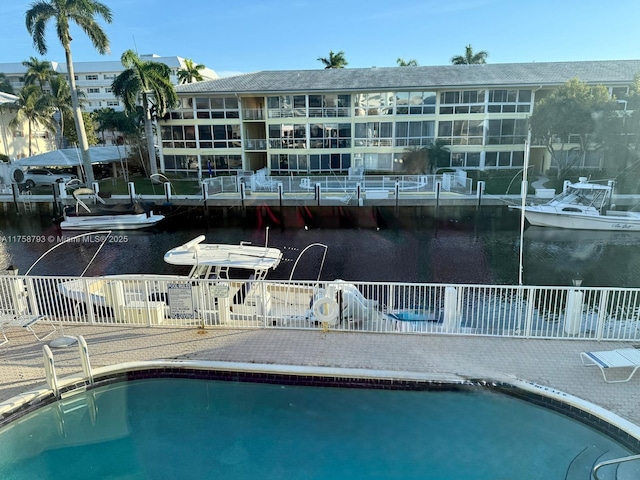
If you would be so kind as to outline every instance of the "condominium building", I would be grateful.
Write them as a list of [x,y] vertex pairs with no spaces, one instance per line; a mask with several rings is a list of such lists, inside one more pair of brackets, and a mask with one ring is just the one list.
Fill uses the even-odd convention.
[[[120,61],[97,61],[93,62],[74,62],[75,78],[78,89],[84,93],[83,110],[90,112],[103,108],[112,108],[116,111],[123,111],[124,107],[121,101],[112,94],[111,85],[113,81],[124,69]],[[28,155],[28,143],[25,139],[26,129],[5,133],[11,141],[3,142],[0,152],[14,158],[21,158]],[[0,71],[6,75],[15,91],[19,91],[24,85],[24,79],[27,69],[23,63],[0,63]],[[171,80],[173,84],[178,85],[178,71],[185,67],[185,59],[177,56],[160,56],[152,54],[139,56],[143,60],[165,63],[171,70]],[[55,147],[55,142],[45,142],[34,140],[32,148],[33,153],[43,153]],[[55,139],[55,134],[36,127],[32,134],[33,139]],[[67,75],[67,64],[51,61],[52,70],[60,74]],[[209,80],[218,78],[217,73],[208,67],[200,71],[204,79]],[[105,144],[112,144],[116,142],[116,138],[109,132],[105,138]],[[6,126],[12,117],[5,112],[5,117],[0,127],[8,130]],[[44,89],[49,88],[45,85]]]
[[[447,167],[473,169],[522,168],[529,137],[529,120],[537,101],[574,77],[589,84],[604,84],[617,99],[626,94],[635,74],[640,73],[640,60],[616,61],[467,65],[386,68],[265,71],[178,86],[181,105],[160,121],[162,170],[196,177],[267,168],[271,174],[308,174],[324,172],[346,172],[351,168],[380,172],[404,172],[403,157],[411,147],[424,147],[441,138],[450,154]],[[549,167],[550,158],[545,146],[531,145],[530,160],[540,171]],[[604,160],[601,152],[590,152],[582,161],[584,167],[600,168]]]
[[[75,77],[77,88],[85,94],[84,110],[90,112],[102,108],[110,107],[117,111],[122,111],[124,107],[121,101],[114,96],[111,89],[112,82],[124,69],[120,61],[74,62]],[[140,55],[141,60],[163,63],[171,68],[171,80],[174,85],[179,84],[177,74],[179,70],[185,67],[185,59],[177,56],[161,56],[154,54]],[[6,75],[16,91],[20,90],[24,85],[24,79],[27,69],[22,63],[0,63],[0,71]],[[199,71],[205,80],[218,79],[218,74],[209,67]],[[67,69],[66,64],[52,61],[51,65],[54,71],[60,74],[67,75]]]

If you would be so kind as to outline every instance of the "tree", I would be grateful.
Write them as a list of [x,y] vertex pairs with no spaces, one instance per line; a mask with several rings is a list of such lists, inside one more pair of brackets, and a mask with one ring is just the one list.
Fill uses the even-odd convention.
[[[88,144],[89,145],[98,145],[98,138],[96,132],[96,126],[90,112],[82,111],[83,122],[85,126],[85,132]],[[64,126],[63,135],[69,144],[78,144],[78,138],[73,119],[73,115],[69,113],[64,114],[66,120],[63,122]]]
[[36,85],[30,85],[22,88],[18,94],[18,98],[15,103],[16,115],[9,123],[9,127],[15,130],[21,129],[26,122],[28,128],[29,156],[32,156],[32,147],[33,127],[37,125],[42,126],[50,131],[55,132],[57,125],[52,116],[54,110],[52,106],[48,95],[44,95],[40,87]]
[[[557,168],[557,177],[559,181],[578,163],[583,162],[589,143],[597,140],[599,132],[608,122],[617,105],[611,98],[608,89],[603,85],[591,86],[575,78],[554,90],[549,96],[544,98],[536,105],[531,118],[531,128],[533,138],[539,141],[545,146]],[[569,150],[565,150],[568,146],[573,152],[572,156]]]
[[[70,89],[69,85],[63,75],[56,75],[50,79],[51,95],[51,104],[60,113],[60,144],[57,148],[62,148],[63,144],[65,127],[65,118],[73,118],[73,110]],[[80,90],[77,93],[79,103],[82,105],[83,101],[86,96],[84,92]],[[77,139],[77,134],[73,136]]]
[[14,93],[14,90],[8,78],[4,73],[0,73],[0,92],[2,92],[12,94]]
[[178,98],[170,79],[171,70],[168,66],[162,63],[150,61],[143,61],[133,50],[126,50],[120,59],[125,70],[115,78],[112,84],[113,94],[122,99],[127,113],[135,113],[137,104],[140,100],[145,115],[144,120],[149,158],[150,171],[152,175],[157,173],[157,164],[155,152],[153,129],[153,116],[162,117],[167,109],[172,108],[178,104]]
[[448,145],[445,140],[441,139],[436,139],[436,140],[427,147],[426,147],[428,152],[430,164],[431,169],[446,168],[450,167],[450,152],[448,148]]
[[203,80],[203,76],[199,71],[204,69],[206,65],[200,64],[196,64],[190,59],[185,59],[185,65],[183,69],[178,70],[177,75],[179,80],[181,84],[192,83],[195,81],[198,82]]
[[465,53],[462,55],[455,56],[451,58],[451,63],[455,65],[472,64],[486,64],[486,59],[489,55],[487,51],[474,52],[470,44],[465,47]]
[[32,56],[28,61],[23,61],[22,64],[27,70],[24,79],[24,85],[30,85],[38,83],[42,90],[44,88],[45,84],[51,80],[57,74],[52,67],[50,62],[45,60],[41,61],[35,57]]
[[105,5],[95,0],[36,0],[26,13],[26,27],[33,40],[36,50],[42,55],[47,54],[47,46],[45,34],[47,24],[50,20],[54,22],[58,38],[64,49],[69,79],[74,121],[82,156],[87,183],[91,184],[95,180],[93,172],[83,117],[78,100],[71,46],[70,22],[77,24],[84,33],[88,36],[96,50],[101,54],[109,53],[109,40],[104,31],[96,21],[94,16],[100,16],[107,24],[112,22],[112,11]]
[[396,62],[397,62],[398,66],[403,67],[418,66],[417,60],[413,59],[406,61],[403,58],[399,57]]
[[330,50],[328,58],[322,57],[318,57],[318,61],[322,62],[325,66],[325,69],[340,69],[345,67],[348,63],[344,55],[343,51],[336,53]]
[[403,154],[402,159],[404,170],[407,174],[423,174],[431,172],[431,165],[428,147],[423,147],[413,146],[406,149]]

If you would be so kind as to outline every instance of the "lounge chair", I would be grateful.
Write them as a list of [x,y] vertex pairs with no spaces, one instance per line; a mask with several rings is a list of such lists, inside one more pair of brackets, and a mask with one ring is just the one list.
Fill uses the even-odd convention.
[[[605,382],[610,383],[619,383],[628,382],[633,376],[640,366],[640,349],[631,348],[606,351],[592,352],[581,352],[580,354],[583,365],[590,366],[598,366],[602,372]],[[608,380],[606,374],[605,369],[623,368],[632,369],[631,373],[625,379],[613,380]]]
[[0,333],[3,338],[0,342],[0,346],[9,342],[9,341],[6,335],[6,329],[11,328],[25,328],[33,334],[38,341],[43,341],[58,330],[52,322],[48,322],[52,328],[47,334],[41,337],[34,331],[33,327],[39,322],[47,319],[47,317],[43,315],[22,315],[14,316],[6,314],[2,314],[0,317]]

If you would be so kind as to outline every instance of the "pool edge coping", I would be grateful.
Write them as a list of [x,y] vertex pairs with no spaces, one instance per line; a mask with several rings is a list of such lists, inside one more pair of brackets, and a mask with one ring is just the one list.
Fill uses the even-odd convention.
[[[166,359],[161,360],[126,362],[92,369],[94,382],[79,374],[69,375],[58,379],[59,395],[55,396],[53,390],[45,385],[28,391],[0,402],[0,428],[41,406],[89,390],[94,383],[102,383],[111,379],[116,380],[128,373],[160,370],[199,371],[213,371],[284,376],[313,377],[378,381],[402,381],[456,387],[488,387],[559,412],[597,429],[629,447],[634,447],[640,453],[640,427],[611,411],[591,402],[559,390],[512,376],[489,376],[481,378],[448,373],[384,370],[356,368],[329,367],[219,361]],[[543,401],[532,400],[531,395],[549,399],[555,406]],[[592,417],[597,422],[576,413],[573,409]],[[603,422],[613,428],[606,428],[598,422]],[[626,435],[627,439],[622,438],[621,432]],[[570,407],[560,409],[558,405]]]

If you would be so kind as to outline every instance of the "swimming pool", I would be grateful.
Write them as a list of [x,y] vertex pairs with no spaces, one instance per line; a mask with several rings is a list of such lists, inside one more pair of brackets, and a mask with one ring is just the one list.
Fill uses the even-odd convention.
[[[449,385],[438,385],[436,390],[425,390],[402,382],[394,387],[358,388],[318,387],[293,385],[294,379],[284,377],[284,384],[175,378],[151,378],[109,384],[72,396],[28,414],[0,429],[0,478],[16,480],[37,478],[60,479],[115,478],[190,479],[298,479],[423,478],[474,479],[516,478],[521,479],[587,478],[595,461],[628,455],[629,450],[597,431],[557,413],[507,395]],[[258,381],[274,382],[273,376]],[[241,379],[229,373],[230,380]]]

